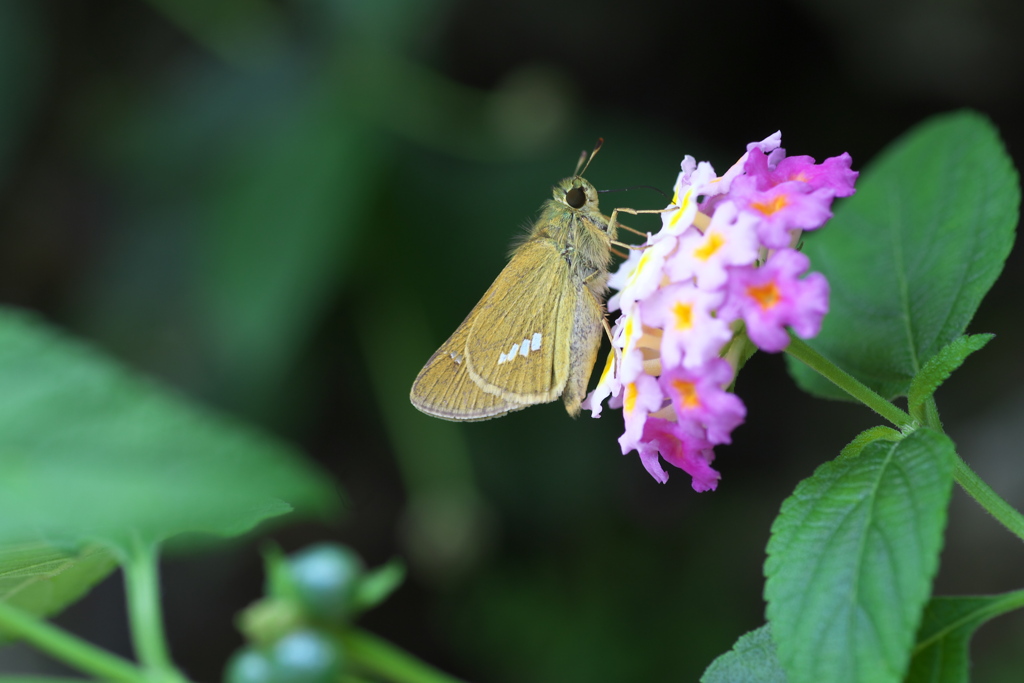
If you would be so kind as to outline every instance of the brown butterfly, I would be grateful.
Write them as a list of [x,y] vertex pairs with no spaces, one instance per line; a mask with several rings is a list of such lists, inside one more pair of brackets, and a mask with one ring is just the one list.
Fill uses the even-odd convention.
[[[514,251],[509,262],[451,337],[432,355],[414,381],[410,396],[412,404],[426,414],[453,421],[477,421],[497,417],[535,404],[551,402],[561,397],[570,415],[578,415],[598,352],[604,320],[604,299],[616,229],[615,210],[610,218],[599,211],[597,189],[579,174],[586,154],[582,155],[575,174],[558,182],[526,239]],[[589,159],[601,148],[600,140]]]

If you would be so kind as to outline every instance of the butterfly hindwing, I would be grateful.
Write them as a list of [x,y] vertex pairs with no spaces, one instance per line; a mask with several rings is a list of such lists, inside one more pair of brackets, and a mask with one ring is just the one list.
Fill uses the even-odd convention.
[[483,420],[504,415],[509,412],[521,409],[529,405],[510,402],[497,395],[484,392],[470,376],[465,357],[465,347],[469,329],[468,317],[428,361],[415,380],[410,395],[412,404],[424,413],[447,420],[464,421]]

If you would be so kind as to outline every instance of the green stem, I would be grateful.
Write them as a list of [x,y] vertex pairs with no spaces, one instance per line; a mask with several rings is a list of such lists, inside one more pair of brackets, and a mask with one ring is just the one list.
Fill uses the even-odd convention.
[[854,398],[866,405],[898,428],[902,428],[912,422],[912,417],[860,382],[820,354],[795,335],[791,334],[791,341],[786,350],[788,354],[804,363]]
[[929,637],[917,642],[912,650],[914,656],[935,645],[948,635],[963,627],[974,628],[998,616],[1024,607],[1024,590],[1019,590],[1008,593],[991,596],[976,596],[989,598],[982,607],[970,613],[964,614],[958,619],[947,624],[942,628],[936,631]]
[[372,677],[380,677],[396,683],[462,683],[460,680],[432,667],[392,644],[365,631],[353,629],[348,629],[341,635],[347,653],[351,660]]
[[134,539],[129,555],[124,564],[125,585],[130,628],[133,644],[137,658],[146,668],[167,674],[174,674],[173,678],[180,678],[174,667],[167,648],[160,601],[159,574],[157,545]]
[[[911,423],[911,417],[822,356],[796,336],[791,334],[791,342],[786,351],[831,381],[836,385],[898,427]],[[1024,540],[1024,516],[999,496],[957,455],[955,463],[954,476],[958,484],[987,511],[1017,537]],[[943,431],[934,400],[930,399],[924,407],[925,424],[933,429]]]
[[[785,351],[803,362],[855,398],[898,427],[902,427],[912,421],[911,417],[822,356],[799,338],[791,334],[791,342]],[[1024,516],[991,489],[957,454],[955,462],[954,477],[958,484],[990,514],[1016,536],[1024,541]],[[927,426],[942,432],[942,425],[934,401],[931,397],[924,407],[924,421]]]
[[924,408],[924,424],[938,431],[942,432],[944,431],[942,425],[934,398],[934,396],[930,396],[925,403]]
[[954,477],[958,484],[988,512],[1011,532],[1024,541],[1024,516],[997,494],[957,455],[954,466]]
[[125,683],[140,683],[146,680],[144,674],[131,662],[104,650],[4,601],[0,601],[0,625],[6,634],[24,638],[28,642],[57,659],[96,678]]

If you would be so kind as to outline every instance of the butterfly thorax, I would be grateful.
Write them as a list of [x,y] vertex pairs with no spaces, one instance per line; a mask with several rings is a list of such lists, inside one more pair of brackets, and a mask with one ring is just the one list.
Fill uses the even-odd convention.
[[595,293],[603,293],[605,276],[611,260],[611,241],[615,236],[615,227],[609,225],[609,218],[600,212],[597,191],[591,183],[581,177],[573,176],[564,179],[554,186],[552,192],[553,198],[543,205],[540,218],[535,224],[530,239],[550,239],[555,243],[568,264],[574,281],[578,283],[586,282]]

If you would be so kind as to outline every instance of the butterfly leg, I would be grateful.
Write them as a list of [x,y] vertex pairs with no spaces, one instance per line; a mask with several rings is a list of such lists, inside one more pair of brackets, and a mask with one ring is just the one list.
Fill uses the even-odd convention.
[[[665,213],[675,207],[663,209],[639,210],[625,207],[621,207],[613,210],[609,219],[609,224],[613,224],[620,228],[637,235],[647,238],[649,234],[636,230],[617,221],[618,212],[628,213],[632,215]],[[645,247],[640,246],[630,245],[612,240],[612,244],[634,250],[641,250]]]

